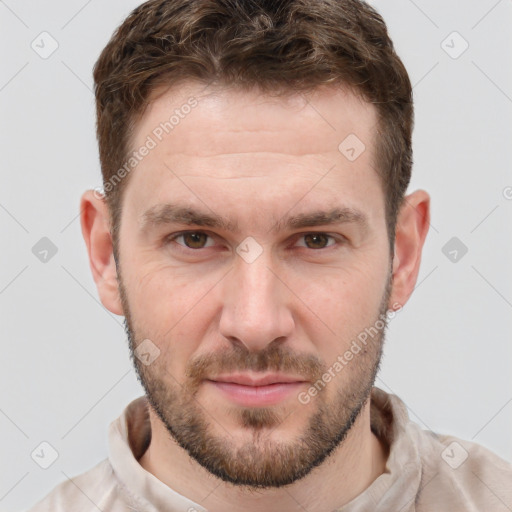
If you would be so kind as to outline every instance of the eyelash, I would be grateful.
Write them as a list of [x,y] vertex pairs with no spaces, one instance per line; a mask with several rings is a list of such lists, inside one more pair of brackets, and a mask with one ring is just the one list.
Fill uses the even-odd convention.
[[[323,235],[334,241],[335,243],[326,246],[319,249],[311,249],[304,246],[300,246],[303,248],[312,251],[317,252],[324,251],[328,249],[332,248],[337,245],[341,245],[347,241],[342,237],[338,238],[334,236],[324,232],[308,232],[306,233],[300,234],[299,238],[303,238],[309,235]],[[191,231],[185,231],[173,234],[165,237],[164,243],[167,244],[173,242],[177,239],[186,235],[191,234],[204,234],[211,239],[214,239],[211,235],[204,231],[193,230]],[[190,251],[197,252],[201,250],[207,249],[212,247],[204,247],[196,249],[185,246],[176,242],[180,249],[186,252]]]

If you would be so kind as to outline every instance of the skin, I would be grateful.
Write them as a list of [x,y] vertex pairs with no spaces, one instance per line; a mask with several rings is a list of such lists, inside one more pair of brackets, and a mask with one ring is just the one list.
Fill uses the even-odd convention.
[[[131,349],[147,338],[161,351],[159,357],[148,367],[134,359],[140,379],[155,401],[149,409],[152,432],[151,444],[139,463],[171,488],[214,512],[239,510],[240,499],[247,511],[307,510],[311,512],[337,509],[359,495],[384,471],[389,449],[371,432],[368,393],[379,361],[384,337],[382,333],[359,354],[307,405],[300,403],[296,393],[262,412],[236,405],[204,380],[193,381],[187,371],[195,360],[207,361],[199,377],[237,368],[256,376],[252,355],[265,355],[266,369],[272,368],[271,350],[290,356],[288,369],[310,381],[300,389],[307,391],[316,372],[331,366],[363,329],[374,324],[380,311],[398,309],[406,303],[415,286],[430,218],[428,193],[420,189],[406,196],[397,221],[394,257],[390,254],[381,181],[373,168],[376,109],[344,89],[324,87],[307,94],[274,99],[260,93],[208,88],[192,82],[173,89],[159,91],[136,125],[130,147],[139,148],[155,128],[193,95],[199,103],[131,172],[124,194],[117,268],[114,260],[107,204],[90,189],[81,199],[81,222],[92,271],[103,305],[115,314],[126,316]],[[270,461],[286,445],[299,454],[297,442],[320,410],[327,430],[347,427],[346,435],[320,463],[287,485],[260,487],[236,484],[211,473],[169,433],[169,427],[181,428],[193,420],[201,420],[212,446],[219,444],[227,460],[236,460],[236,454],[253,454],[246,477],[265,460]],[[142,214],[155,204],[180,201],[238,222],[239,232],[175,224],[142,228]],[[272,232],[275,221],[290,215],[342,205],[362,212],[368,221],[365,229],[356,223],[334,224]],[[356,134],[367,148],[355,161],[349,161],[337,148],[349,133]],[[251,264],[236,254],[237,246],[250,235],[263,251]],[[202,249],[203,239],[165,239],[184,230],[197,230],[210,236]],[[308,233],[323,233],[336,237],[330,240],[305,238]],[[181,426],[175,413],[178,404],[187,420]],[[347,423],[351,411],[358,413],[352,425]],[[235,462],[232,475],[243,475]],[[363,397],[359,410],[353,396]],[[311,359],[318,365],[300,366]]]

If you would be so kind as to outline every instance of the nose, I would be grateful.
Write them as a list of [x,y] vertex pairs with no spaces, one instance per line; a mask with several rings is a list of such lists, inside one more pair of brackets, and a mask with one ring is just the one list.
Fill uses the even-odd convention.
[[290,308],[293,298],[291,293],[282,281],[286,282],[272,266],[271,258],[264,252],[254,262],[248,263],[239,257],[235,261],[234,267],[223,282],[223,306],[219,328],[221,334],[232,342],[243,344],[248,350],[256,352],[263,349],[275,340],[288,338],[294,330],[294,319]]

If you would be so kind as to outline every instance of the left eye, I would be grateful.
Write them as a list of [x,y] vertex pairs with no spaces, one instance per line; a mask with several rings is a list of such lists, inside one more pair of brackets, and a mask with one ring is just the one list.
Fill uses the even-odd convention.
[[[325,233],[311,233],[300,236],[304,240],[307,248],[312,249],[322,249],[333,245],[336,241],[334,237]],[[330,239],[333,243],[329,244]]]

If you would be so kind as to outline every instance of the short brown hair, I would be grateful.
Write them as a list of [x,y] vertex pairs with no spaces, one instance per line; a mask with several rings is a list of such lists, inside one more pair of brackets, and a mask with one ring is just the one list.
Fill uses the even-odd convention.
[[375,105],[378,118],[375,149],[376,160],[374,166],[382,181],[385,197],[387,226],[391,250],[394,246],[396,218],[410,179],[412,163],[411,137],[413,126],[412,88],[405,67],[396,53],[382,17],[365,2],[358,0],[150,0],[136,8],[117,29],[95,64],[94,74],[97,116],[97,135],[105,195],[111,218],[114,250],[117,244],[123,193],[128,177],[116,186],[105,187],[127,159],[130,138],[134,125],[142,115],[156,87],[165,84],[171,86],[185,80],[191,80],[250,89],[257,85],[263,92],[307,92],[321,85],[347,86],[362,99]]

